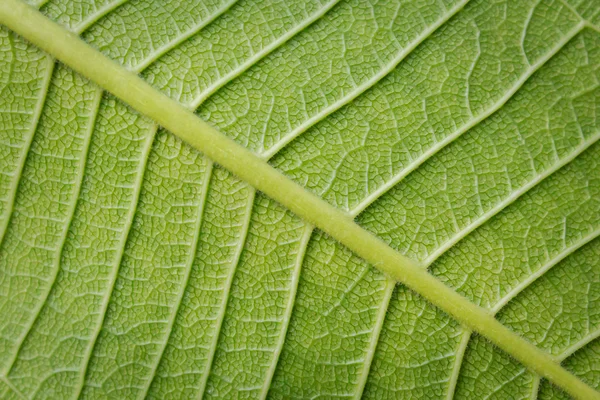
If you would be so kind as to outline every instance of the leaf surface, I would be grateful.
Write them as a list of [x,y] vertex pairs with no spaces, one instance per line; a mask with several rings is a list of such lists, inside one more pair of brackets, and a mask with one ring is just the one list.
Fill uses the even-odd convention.
[[[599,154],[600,3],[596,1],[349,1],[196,2],[51,0],[38,6],[40,11],[205,120],[312,193],[355,218],[357,223],[399,252],[428,267],[431,274],[547,354],[596,390],[600,381],[598,354],[600,279],[600,175]],[[0,375],[0,398],[539,398],[561,398],[569,395],[511,357],[525,357],[516,349],[501,349],[427,300],[427,294],[399,285],[328,234],[240,179],[135,110],[3,26],[0,32],[0,152]]]

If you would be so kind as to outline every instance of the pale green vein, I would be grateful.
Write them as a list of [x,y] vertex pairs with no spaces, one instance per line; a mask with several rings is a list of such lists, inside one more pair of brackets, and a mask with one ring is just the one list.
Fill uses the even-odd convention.
[[595,31],[599,33],[600,33],[600,27],[597,26],[586,21],[586,27]]
[[177,296],[174,309],[171,313],[167,322],[167,333],[165,339],[158,352],[158,356],[153,366],[142,395],[141,399],[146,398],[157,370],[172,333],[174,323],[178,314],[184,294],[187,288],[192,267],[196,256],[196,252],[199,241],[204,213],[206,209],[206,204],[208,189],[210,184],[213,168],[213,163],[207,159],[207,169],[203,176],[205,180],[203,184],[200,203],[196,222],[194,228],[194,236],[192,239],[192,244],[185,269],[185,276],[180,290]]
[[[141,73],[160,57],[200,31],[228,10],[238,1],[236,0],[231,0],[226,3],[209,17],[187,31],[180,35],[174,40],[161,47],[139,63],[131,70],[135,72]],[[96,22],[120,6],[130,0],[118,0],[101,9],[90,17],[71,30],[74,34],[81,35],[88,29]]]
[[26,160],[34,137],[45,102],[54,69],[55,62],[50,56],[46,56],[47,66],[46,74],[43,79],[40,96],[35,106],[33,113],[33,117],[29,131],[28,131],[23,153],[18,163],[18,168],[11,184],[8,190],[6,216],[0,223],[0,245],[3,241],[4,237],[14,206],[17,190]]
[[486,400],[490,398],[504,387],[515,381],[515,380],[521,376],[527,371],[526,369],[522,369],[518,374],[496,386],[488,395],[483,398],[482,399],[482,400]]
[[[500,299],[490,310],[495,315],[513,299],[552,268],[582,247],[596,238],[600,237],[600,229],[597,229],[565,249],[553,258],[541,268],[518,285]],[[464,341],[464,346],[459,346],[454,361],[451,384],[449,387],[448,400],[452,398],[458,378],[463,359],[469,342],[472,335],[472,331],[464,326],[461,333],[461,345]],[[579,348],[588,343],[600,334],[600,329],[596,332],[596,336],[590,338],[586,342],[587,336],[561,354],[567,355],[554,357],[559,363]]]
[[310,239],[314,228],[313,225],[306,223],[300,240],[298,254],[297,254],[291,281],[290,290],[285,313],[283,317],[281,331],[279,338],[276,344],[272,362],[269,368],[261,391],[260,398],[262,400],[266,399],[271,383],[285,340],[296,296],[300,273],[308,245]]
[[80,157],[77,167],[77,172],[78,179],[74,188],[74,199],[69,208],[66,220],[67,224],[60,236],[60,246],[51,268],[52,270],[48,286],[33,309],[32,315],[29,324],[15,342],[16,343],[15,350],[7,364],[6,375],[8,375],[17,358],[23,343],[37,319],[56,281],[62,258],[64,247],[77,205],[80,192],[82,185],[85,167],[87,162],[89,149],[90,149],[91,137],[95,126],[99,105],[103,92],[102,88],[97,88],[94,95],[91,106],[94,113],[90,116],[90,121],[84,136],[84,141],[82,149],[82,157]]
[[536,375],[532,383],[532,386],[530,395],[529,400],[536,400],[538,396],[538,394],[540,383],[540,377]]
[[8,386],[8,388],[20,398],[24,400],[26,400],[26,398],[10,381],[7,377],[1,376],[0,379],[1,380]]
[[105,295],[102,301],[99,316],[99,323],[97,324],[83,358],[83,368],[79,377],[78,383],[75,387],[76,398],[79,398],[83,389],[87,372],[95,344],[104,324],[104,320],[109,303],[122,261],[125,248],[137,206],[146,168],[147,163],[156,131],[158,127],[155,125],[151,128],[152,133],[148,135],[146,146],[142,150],[142,160],[136,173],[138,177],[134,183],[134,189],[132,199],[132,206],[125,217],[124,233],[115,258],[116,263],[109,277],[109,284]]
[[130,0],[117,0],[112,3],[107,4],[106,6],[99,9],[94,13],[90,15],[87,19],[82,21],[76,26],[71,30],[75,33],[80,35],[95,23],[109,13],[116,9],[120,6],[128,2]]
[[542,267],[534,273],[530,275],[523,281],[500,299],[490,310],[495,315],[507,304],[519,294],[523,291],[552,268],[579,249],[596,238],[600,237],[600,229],[596,229],[581,239],[565,249]]
[[242,228],[242,233],[234,253],[234,258],[232,262],[232,267],[227,277],[224,287],[222,301],[220,306],[219,313],[216,318],[215,334],[212,341],[207,357],[207,368],[202,376],[199,387],[199,400],[202,400],[205,390],[208,378],[213,365],[214,359],[223,321],[226,313],[230,292],[234,276],[240,261],[241,256],[249,229],[256,191],[252,188],[248,196]]
[[600,399],[600,394],[562,367],[548,354],[525,340],[500,323],[485,309],[471,302],[430,274],[418,263],[397,252],[373,235],[356,224],[351,216],[336,208],[289,179],[252,152],[227,137],[189,111],[185,107],[156,90],[136,75],[106,57],[82,41],[75,35],[50,20],[34,9],[18,0],[1,0],[0,5],[0,22],[54,56],[78,72],[94,81],[141,113],[147,115],[216,162],[304,219],[312,223],[373,265],[418,293],[461,323],[478,332],[526,366],[559,386],[576,398]]
[[572,161],[600,139],[600,131],[597,134],[582,142],[566,157],[562,158],[550,168],[544,171],[526,184],[521,187],[491,209],[474,220],[466,227],[460,231],[442,246],[441,246],[424,260],[425,265],[430,265],[442,255],[472,232],[526,193],[535,187],[546,178]]
[[192,101],[190,102],[189,107],[196,110],[205,100],[211,96],[224,85],[244,72],[285,43],[298,33],[325,15],[333,6],[337,4],[340,0],[333,0],[310,17],[303,21],[255,54],[230,72],[222,76],[214,82],[202,93]]
[[[525,26],[522,33],[521,40],[521,46],[524,51],[523,52],[524,57],[528,64],[530,64],[530,61],[526,51],[524,49],[524,45],[528,29],[532,19],[534,13],[537,8],[541,3],[541,0],[538,0],[534,6],[531,9],[527,16],[527,18],[525,22]],[[578,15],[577,13],[574,14]]]
[[418,46],[433,33],[466,5],[469,0],[463,0],[456,5],[434,23],[427,28],[418,36],[404,49],[400,52],[383,68],[376,74],[362,84],[358,86],[346,96],[328,106],[293,130],[284,138],[275,145],[260,155],[267,160],[271,158],[293,140],[305,132],[311,127],[332,113],[349,103],[374,85],[395,69],[397,65],[409,55]]
[[577,9],[564,0],[559,0],[560,3],[576,15],[582,20],[585,21],[588,26],[595,30],[600,31],[599,28],[594,25],[590,22],[585,19],[577,10]]
[[452,373],[449,380],[447,393],[446,400],[451,400],[454,398],[457,384],[462,364],[466,350],[470,341],[471,331],[467,329],[460,333],[461,339],[459,342],[457,349],[455,353],[456,354],[452,368]]
[[564,45],[582,31],[587,25],[583,22],[581,22],[561,39],[557,44],[534,64],[529,67],[527,71],[516,82],[493,106],[473,119],[467,124],[447,136],[442,140],[438,142],[420,156],[411,164],[397,174],[364,199],[360,203],[356,208],[365,209],[377,199],[387,192],[398,183],[446,146],[466,132],[479,124],[504,106],[532,75],[564,47]]
[[178,36],[175,40],[158,49],[135,67],[133,71],[140,73],[160,57],[173,48],[185,41],[198,32],[230,8],[237,0],[231,0],[226,3],[208,18],[202,21],[197,25],[183,34]]
[[375,323],[363,365],[360,374],[356,392],[354,398],[357,400],[361,398],[368,378],[372,363],[376,350],[387,312],[396,283],[394,280],[386,276],[385,287],[382,301],[380,305],[379,310],[376,316]]
[[556,355],[556,359],[561,362],[596,339],[600,337],[600,327],[596,327],[598,328],[582,338],[577,342],[570,346],[557,356]]

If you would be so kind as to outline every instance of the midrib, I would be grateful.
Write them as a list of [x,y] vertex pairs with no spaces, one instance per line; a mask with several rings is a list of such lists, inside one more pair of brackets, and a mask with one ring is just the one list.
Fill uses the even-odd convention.
[[[560,367],[548,362],[547,355],[513,334],[479,308],[466,300],[425,272],[420,267],[391,249],[355,224],[352,219],[286,178],[244,148],[227,139],[196,117],[184,111],[182,107],[146,84],[71,36],[65,34],[64,30],[17,1],[7,0],[0,7],[0,17],[4,23],[46,50],[55,54],[74,69],[98,82],[144,114],[153,117],[172,131],[222,165],[284,205],[300,216],[313,221],[326,232],[370,262],[399,279],[460,321],[468,322],[502,348],[530,367],[554,378],[556,382],[574,395],[586,395],[597,399],[597,393]],[[59,39],[50,43],[43,34],[51,32]],[[119,86],[123,81],[128,82],[129,91]],[[249,166],[259,176],[254,176],[247,170]],[[234,154],[240,159],[227,159]],[[209,139],[213,141],[214,145],[206,145]],[[74,50],[82,54],[75,56]]]
[[[259,155],[267,161],[271,159],[281,150],[297,137],[328,116],[363,93],[378,82],[390,72],[409,54],[421,43],[450,18],[464,7],[468,0],[458,4],[415,39],[410,46],[402,51],[384,68],[370,80],[309,119],[292,131],[268,150]],[[367,353],[366,362],[360,377],[357,392],[359,398],[366,383],[368,374],[387,307],[395,284],[387,282],[384,305],[380,307],[374,334]],[[267,373],[260,397],[262,399],[266,398],[270,384],[278,363],[279,357],[285,338],[295,298],[301,264],[297,264],[293,279],[294,296],[286,309],[286,315],[285,326],[279,339],[273,360]],[[245,63],[226,80],[224,78],[218,81],[189,104],[189,108],[196,109],[218,89],[231,79],[239,75],[267,54],[257,53],[260,57],[253,57],[254,62],[247,65]],[[227,301],[225,301],[219,314],[217,327],[218,333],[213,341],[209,355],[208,369],[203,375],[200,388],[201,398],[202,400],[210,373],[223,319],[226,309]],[[292,33],[283,40],[277,41],[274,46],[268,48],[270,53],[311,23],[325,14],[328,9],[333,7],[340,0],[336,0],[303,26]],[[302,239],[299,251],[303,256],[306,251],[307,244],[314,228],[310,223],[306,225],[306,240]],[[235,267],[228,278],[227,289],[228,294]],[[297,263],[302,263],[302,257]]]

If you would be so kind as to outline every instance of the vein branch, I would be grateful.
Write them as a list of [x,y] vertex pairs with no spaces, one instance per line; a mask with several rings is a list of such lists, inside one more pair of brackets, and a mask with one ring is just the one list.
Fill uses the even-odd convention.
[[96,123],[96,119],[103,92],[101,88],[97,88],[95,93],[92,106],[93,114],[91,115],[89,125],[85,133],[82,155],[79,160],[77,167],[77,180],[73,189],[73,201],[69,208],[67,217],[65,221],[66,225],[61,233],[59,245],[60,247],[54,260],[48,287],[43,292],[33,311],[28,324],[16,341],[15,350],[10,360],[7,364],[7,375],[8,375],[17,359],[22,346],[27,336],[35,324],[56,282],[62,259],[64,249],[67,238],[79,200],[84,175],[84,171],[88,160],[92,133]]
[[5,0],[0,3],[0,22],[51,54],[76,71],[87,77],[118,97],[142,114],[147,115],[216,162],[256,188],[288,208],[297,215],[312,223],[379,269],[418,293],[440,309],[451,315],[458,321],[484,336],[532,370],[555,383],[576,398],[600,399],[600,394],[562,367],[548,354],[525,340],[500,323],[485,309],[471,302],[430,274],[417,262],[397,252],[375,236],[359,226],[349,214],[336,208],[283,175],[260,157],[227,137],[178,103],[155,89],[136,75],[106,57],[57,24],[51,21],[36,10],[18,0]]

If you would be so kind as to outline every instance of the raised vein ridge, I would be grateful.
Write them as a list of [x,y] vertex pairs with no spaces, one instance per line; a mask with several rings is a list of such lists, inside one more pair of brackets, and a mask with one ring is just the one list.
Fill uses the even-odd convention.
[[158,92],[141,79],[93,49],[69,32],[18,0],[5,0],[0,6],[0,21],[12,29],[117,96],[140,112],[151,117],[194,147],[202,151],[210,158],[288,208],[299,216],[311,222],[378,268],[403,283],[458,320],[486,337],[532,370],[547,378],[577,398],[600,398],[600,394],[560,366],[547,354],[518,336],[500,323],[484,309],[472,303],[445,285],[428,273],[417,263],[393,250],[377,238],[360,227],[344,212],[335,208],[284,176],[253,153],[229,139],[174,101]]

